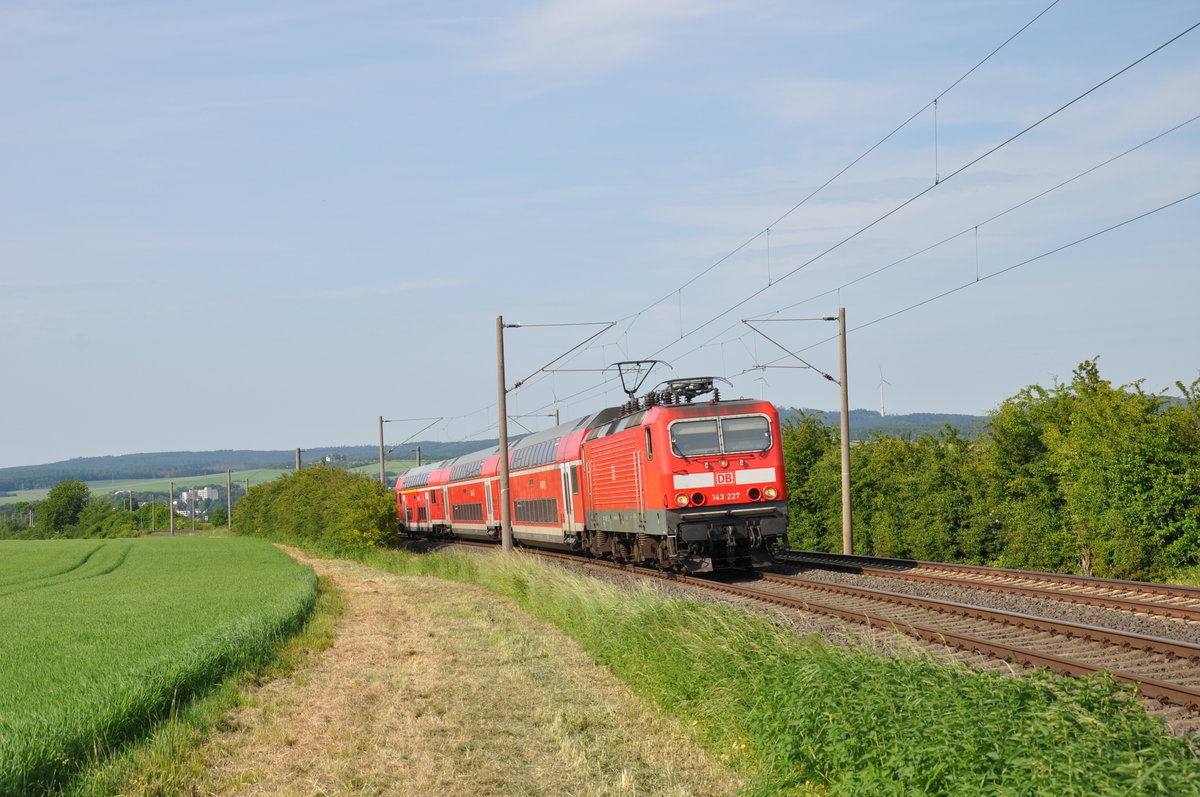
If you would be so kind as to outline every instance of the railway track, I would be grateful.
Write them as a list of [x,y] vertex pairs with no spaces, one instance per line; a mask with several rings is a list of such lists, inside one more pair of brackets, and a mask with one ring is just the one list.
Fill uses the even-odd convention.
[[767,574],[757,582],[710,587],[801,611],[815,611],[872,627],[890,629],[930,642],[1015,662],[1028,667],[1046,667],[1060,674],[1078,676],[1109,670],[1116,679],[1136,685],[1143,696],[1200,711],[1200,646],[1187,642],[954,602],[874,589]]
[[[620,564],[545,551],[533,551],[541,556],[662,579],[746,601],[778,607],[792,614],[817,613],[878,630],[893,631],[934,644],[1018,664],[1023,667],[1044,667],[1064,675],[1079,676],[1108,671],[1118,680],[1135,685],[1144,698],[1200,712],[1200,644],[1105,627],[874,588],[809,579],[799,575],[760,574],[738,581],[675,575],[632,568]],[[494,549],[495,545],[468,543]]]
[[903,581],[935,584],[1112,609],[1200,623],[1200,588],[998,568],[800,551],[789,551],[776,556],[781,563],[801,567],[815,567]]

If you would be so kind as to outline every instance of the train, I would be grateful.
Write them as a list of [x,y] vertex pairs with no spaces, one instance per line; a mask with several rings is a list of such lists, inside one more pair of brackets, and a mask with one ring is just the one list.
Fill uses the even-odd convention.
[[[773,562],[773,552],[786,543],[787,499],[779,414],[770,402],[748,399],[723,400],[711,377],[670,380],[644,396],[518,439],[509,446],[510,516],[513,542],[686,573],[753,569]],[[499,446],[412,468],[397,477],[395,497],[401,532],[408,536],[495,540],[501,536],[500,454]]]

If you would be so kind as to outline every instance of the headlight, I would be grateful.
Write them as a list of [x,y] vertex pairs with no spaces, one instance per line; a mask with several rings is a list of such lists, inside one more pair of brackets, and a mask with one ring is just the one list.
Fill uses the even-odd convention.
[[680,493],[676,496],[675,501],[678,506],[682,507],[688,505],[688,495]]
[[775,499],[779,493],[775,487],[766,487],[763,491],[764,496],[769,500]]

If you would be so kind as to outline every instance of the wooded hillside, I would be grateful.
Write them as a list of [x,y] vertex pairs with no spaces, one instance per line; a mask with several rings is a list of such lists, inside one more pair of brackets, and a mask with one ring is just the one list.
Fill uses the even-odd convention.
[[[48,464],[0,468],[0,491],[44,489],[68,479],[83,481],[164,478],[182,475],[195,475],[264,468],[290,469],[294,466],[295,450],[220,450],[200,452],[161,452],[72,459]],[[403,452],[396,451],[395,457],[412,459],[412,447],[421,446],[423,459],[429,461],[451,457],[496,445],[495,439],[452,443],[426,441],[406,445]],[[356,445],[303,449],[302,460],[311,462],[329,457],[337,463],[378,461],[378,446]]]

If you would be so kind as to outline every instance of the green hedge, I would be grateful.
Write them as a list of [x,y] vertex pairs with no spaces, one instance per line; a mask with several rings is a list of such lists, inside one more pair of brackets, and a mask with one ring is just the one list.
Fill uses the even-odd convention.
[[[949,426],[940,433],[912,438],[878,436],[851,446],[855,552],[891,557],[965,562],[1123,578],[1162,579],[1178,568],[1200,564],[1200,380],[1179,387],[1178,400],[1144,392],[1138,383],[1117,387],[1102,379],[1094,361],[1080,364],[1071,382],[1046,389],[1034,384],[999,405],[983,435],[970,440]],[[783,437],[791,511],[789,533],[794,547],[818,550],[841,550],[840,450],[837,432],[824,426],[819,419],[802,414],[784,426]]]
[[235,505],[233,529],[236,534],[271,537],[282,535],[352,547],[368,547],[383,544],[394,539],[398,532],[393,495],[376,480],[337,468],[316,466],[287,475],[275,481],[255,486]]

